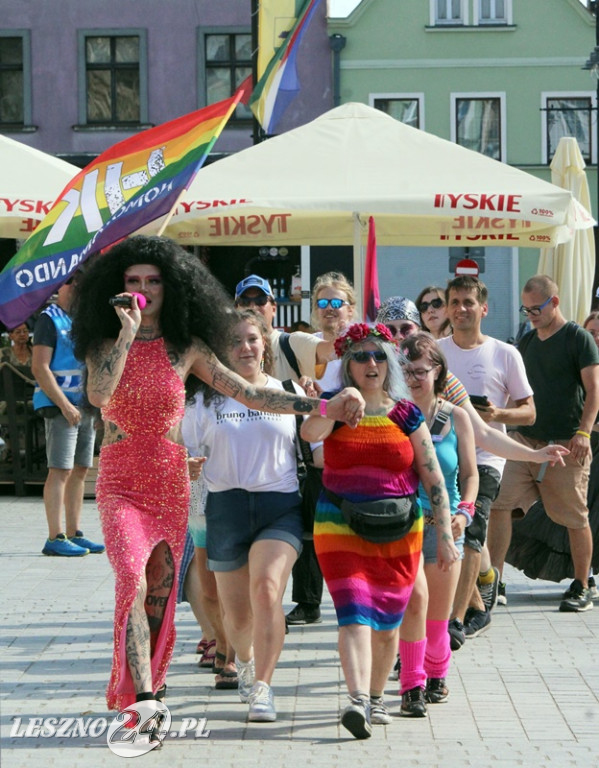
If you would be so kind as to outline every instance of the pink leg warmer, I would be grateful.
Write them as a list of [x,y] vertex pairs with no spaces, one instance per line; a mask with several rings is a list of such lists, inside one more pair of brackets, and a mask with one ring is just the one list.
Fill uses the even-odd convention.
[[446,677],[449,670],[451,658],[450,639],[448,632],[448,621],[431,620],[427,620],[426,625],[427,642],[426,653],[424,659],[424,666],[427,678],[442,678]]
[[400,639],[399,648],[401,662],[400,681],[400,694],[417,687],[425,688],[426,682],[426,674],[424,670],[424,665],[425,653],[427,642],[426,638],[422,640],[411,642]]

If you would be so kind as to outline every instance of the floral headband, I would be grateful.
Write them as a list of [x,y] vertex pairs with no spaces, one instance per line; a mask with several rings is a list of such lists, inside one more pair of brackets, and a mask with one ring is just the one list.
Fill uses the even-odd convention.
[[335,340],[334,345],[337,357],[342,357],[351,346],[362,341],[370,339],[378,339],[385,342],[396,343],[394,338],[387,326],[381,323],[372,326],[364,323],[356,323],[351,325],[346,333]]

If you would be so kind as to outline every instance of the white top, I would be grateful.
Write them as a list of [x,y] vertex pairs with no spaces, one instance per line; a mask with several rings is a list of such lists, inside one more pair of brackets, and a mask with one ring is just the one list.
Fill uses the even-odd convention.
[[[500,408],[505,408],[510,399],[514,401],[532,396],[533,392],[527,379],[521,355],[513,346],[488,336],[482,345],[466,350],[458,346],[450,335],[437,341],[447,360],[449,370],[460,379],[469,395],[486,395],[493,404]],[[502,473],[506,460],[476,446],[477,465],[490,465]],[[505,425],[497,422],[490,422],[489,426],[505,433],[506,429]]]
[[[289,342],[297,360],[299,369],[302,375],[314,378],[317,355],[317,348],[320,340],[313,335],[298,331],[289,335]],[[273,371],[276,378],[282,381],[289,379],[298,380],[298,376],[289,364],[280,344],[280,331],[275,329],[270,335],[270,341],[274,364]]]
[[[337,392],[343,388],[342,375],[342,360],[339,358],[327,362],[324,372],[321,378],[314,378],[324,392]],[[323,336],[322,332],[317,332],[312,335],[322,340]]]
[[[192,455],[207,455],[207,460],[202,469],[210,493],[239,488],[253,492],[279,492],[290,493],[298,490],[296,440],[296,416],[291,415],[268,413],[250,409],[235,400],[218,396],[205,407],[202,393],[198,393],[194,404],[187,407],[182,423],[182,434],[185,445]],[[268,376],[266,387],[283,391],[282,382]],[[303,394],[300,386],[293,384],[298,394]]]

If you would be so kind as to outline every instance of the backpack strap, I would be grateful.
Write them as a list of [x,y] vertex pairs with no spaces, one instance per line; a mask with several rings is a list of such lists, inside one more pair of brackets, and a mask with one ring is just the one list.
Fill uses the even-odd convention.
[[450,409],[446,407],[448,405],[447,401],[442,401],[441,405],[429,430],[434,442],[439,442],[440,438],[440,433],[450,417]]
[[[296,443],[298,462],[300,461],[306,465],[313,465],[313,460],[312,451],[309,442],[308,442],[302,438],[300,432],[303,421],[303,417],[296,413]],[[282,382],[283,387],[288,393],[297,394],[294,385],[294,383],[290,378]]]
[[289,340],[290,334],[281,330],[279,337],[280,346],[290,366],[300,379],[301,375],[298,362]]

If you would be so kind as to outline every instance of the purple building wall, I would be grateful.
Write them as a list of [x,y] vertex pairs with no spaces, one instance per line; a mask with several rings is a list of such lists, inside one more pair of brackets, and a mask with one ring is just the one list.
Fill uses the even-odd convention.
[[[148,118],[150,123],[159,124],[196,109],[204,105],[203,61],[198,60],[198,34],[203,28],[230,27],[235,31],[250,30],[250,0],[84,0],[53,2],[46,0],[2,0],[1,29],[5,33],[11,29],[31,31],[32,100],[32,124],[38,128],[33,131],[7,131],[0,128],[1,133],[41,150],[62,156],[97,155],[111,145],[131,135],[131,130],[73,130],[79,122],[78,43],[77,33],[80,29],[117,30],[125,28],[143,28],[147,30],[148,56]],[[289,108],[277,130],[282,132],[310,121],[332,107],[331,60],[326,27],[326,2],[323,2],[304,38],[298,60],[298,67],[303,90]],[[247,124],[242,127],[225,129],[214,148],[217,153],[232,153],[252,144],[252,127]]]

